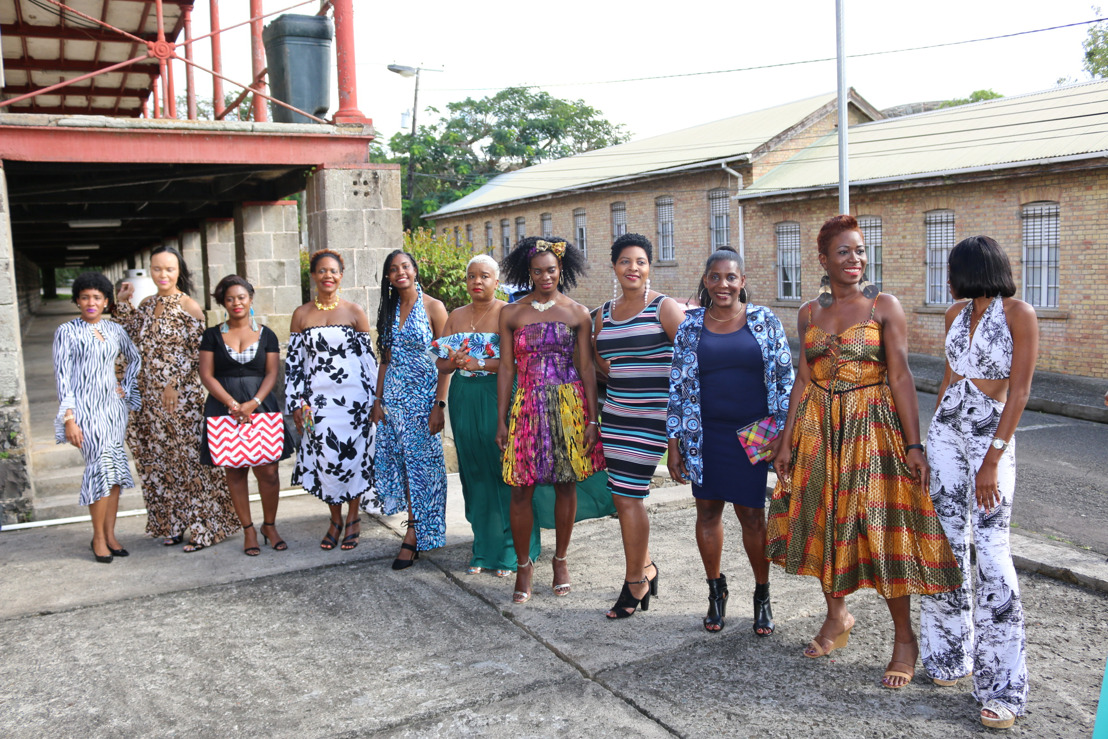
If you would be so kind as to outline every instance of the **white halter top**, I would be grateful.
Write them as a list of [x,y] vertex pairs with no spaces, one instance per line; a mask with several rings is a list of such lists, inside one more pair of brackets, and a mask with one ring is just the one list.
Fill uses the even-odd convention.
[[1013,353],[1013,341],[1005,316],[1002,297],[996,295],[985,310],[972,337],[970,333],[973,307],[973,301],[969,302],[954,320],[946,337],[945,346],[947,360],[953,372],[967,379],[983,379],[990,380],[1005,379],[1010,376]]

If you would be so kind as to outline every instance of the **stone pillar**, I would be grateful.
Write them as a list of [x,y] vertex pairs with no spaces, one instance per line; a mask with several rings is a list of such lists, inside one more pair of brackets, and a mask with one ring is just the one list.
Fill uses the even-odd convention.
[[[222,278],[236,272],[235,247],[235,232],[234,219],[230,218],[206,219],[200,233],[204,276],[205,294],[209,295]],[[214,300],[209,297],[207,305],[209,326],[223,319],[222,307],[214,304]]]
[[6,178],[0,165],[0,519],[5,523],[14,523],[29,516],[34,493],[31,470],[29,411],[24,377],[18,297],[15,279],[15,257],[10,225],[11,212],[9,207]]
[[324,248],[334,249],[343,256],[346,267],[342,285],[342,297],[362,305],[369,316],[371,324],[375,324],[380,297],[381,266],[386,254],[403,246],[403,227],[401,213],[400,166],[388,164],[365,164],[350,168],[325,166],[318,168],[309,180],[307,190],[309,252]]
[[208,292],[205,288],[205,267],[203,261],[201,238],[199,230],[189,230],[180,232],[177,241],[179,250],[185,263],[189,269],[193,287],[192,298],[203,308],[207,308],[209,300]]
[[297,202],[292,200],[271,202],[244,202],[235,207],[234,227],[236,272],[255,287],[254,308],[257,318],[271,328],[282,342],[287,342],[292,312],[301,304],[299,253],[299,231],[297,223]]

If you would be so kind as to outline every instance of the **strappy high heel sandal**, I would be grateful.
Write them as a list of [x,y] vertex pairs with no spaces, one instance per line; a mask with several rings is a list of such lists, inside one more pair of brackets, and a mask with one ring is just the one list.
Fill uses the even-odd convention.
[[655,574],[654,578],[647,578],[650,585],[650,595],[656,597],[658,594],[660,571],[656,564],[652,561],[646,566],[655,568]]
[[775,629],[770,599],[769,582],[762,584],[756,584],[753,601],[754,611],[754,617],[753,630],[758,637],[766,637],[772,635]]
[[[532,586],[526,591],[514,590],[512,598],[512,602],[516,604],[524,604],[532,597],[533,583]],[[532,567],[532,581],[533,581],[533,561],[529,557],[526,563],[521,563],[517,565],[517,582],[518,580],[518,572],[525,567]]]
[[706,580],[709,587],[709,606],[707,615],[703,619],[704,628],[711,633],[716,633],[724,629],[726,607],[729,594],[725,575],[721,573],[719,578]]
[[[855,624],[855,618],[850,614],[848,614],[850,620],[849,625],[845,630],[834,637],[830,637],[825,635],[822,630],[812,639],[803,653],[807,658],[817,658],[829,655],[830,653],[847,645],[849,640],[850,634]],[[829,645],[824,647],[824,642]]]
[[639,606],[644,611],[648,610],[650,599],[653,594],[650,586],[641,598],[635,598],[629,586],[650,583],[650,579],[645,577],[636,581],[625,581],[620,594],[614,606],[606,613],[606,617],[613,620],[626,618],[634,615]]
[[[257,546],[251,547],[244,547],[243,551],[246,556],[250,556],[252,557],[259,556],[262,550]],[[251,523],[242,527],[243,532],[254,527],[254,525],[251,521]]]
[[[341,535],[343,528],[343,523],[341,519],[337,522],[332,519],[325,536],[320,544],[320,548],[326,551],[332,551],[338,544],[338,536]],[[331,529],[335,529],[335,534],[331,534]]]
[[[568,595],[571,591],[571,583],[567,583],[560,584],[554,584],[552,588],[554,595],[558,597],[563,597]],[[555,561],[564,562],[567,560],[567,556],[559,557],[555,555],[551,558]]]
[[[406,542],[402,542],[401,547],[401,552],[407,550],[413,553],[410,558],[403,558],[397,556],[391,566],[393,570],[402,570],[412,566],[415,561],[419,559],[419,552],[416,545],[413,545]],[[412,519],[408,519],[403,525],[409,528],[417,522]]]
[[275,529],[275,522],[263,522],[261,529],[262,529],[262,535],[267,545],[269,544],[269,537],[264,532],[265,527],[270,527],[274,534],[274,544],[272,545],[272,549],[278,551],[286,551],[288,547],[287,543],[282,539],[278,538]]
[[[358,545],[358,540],[360,536],[360,516],[352,521],[347,521],[346,526],[346,533],[340,546],[340,550],[347,551],[355,549]],[[350,533],[351,526],[358,524],[358,531]]]

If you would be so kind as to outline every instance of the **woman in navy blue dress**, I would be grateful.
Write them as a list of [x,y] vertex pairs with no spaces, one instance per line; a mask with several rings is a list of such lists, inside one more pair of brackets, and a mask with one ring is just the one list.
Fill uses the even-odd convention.
[[772,415],[780,429],[784,426],[793,377],[791,355],[781,323],[769,309],[748,302],[742,258],[726,247],[713,253],[707,261],[698,296],[701,307],[689,310],[675,337],[667,423],[669,472],[678,483],[690,478],[697,507],[696,535],[709,587],[709,608],[703,626],[712,633],[723,629],[728,592],[726,577],[720,572],[723,544],[722,516],[727,503],[732,504],[742,527],[744,546],[755,577],[754,608],[754,633],[768,637],[774,630],[769,592],[769,563],[765,556],[766,526],[764,510],[768,468],[780,445],[780,437],[767,443],[768,457],[752,465],[737,436],[738,429]]

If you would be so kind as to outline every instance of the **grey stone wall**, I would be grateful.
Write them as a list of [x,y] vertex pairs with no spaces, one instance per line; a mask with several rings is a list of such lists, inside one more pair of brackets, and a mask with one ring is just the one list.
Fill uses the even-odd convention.
[[296,201],[287,200],[268,203],[246,202],[236,206],[234,219],[235,233],[235,272],[251,283],[255,289],[253,306],[258,319],[268,325],[283,343],[287,342],[292,312],[301,304],[298,213]]
[[14,265],[19,317],[21,326],[26,327],[31,316],[37,312],[42,302],[42,281],[39,267],[22,253],[14,252],[10,265]]
[[309,180],[307,190],[308,235],[310,252],[329,247],[343,255],[346,267],[342,285],[342,297],[362,305],[368,314],[371,322],[375,322],[380,296],[381,265],[386,254],[403,246],[399,165],[364,165],[352,169],[323,167],[317,169]]
[[209,294],[223,277],[236,272],[235,253],[235,226],[234,219],[210,219],[205,221],[200,231],[203,269],[206,301],[201,303],[207,310],[209,326],[223,319],[224,313],[221,306],[215,305]]
[[21,337],[20,303],[16,287],[16,261],[11,234],[6,178],[0,167],[0,518],[5,522],[15,522],[29,515],[34,491],[31,479],[29,445],[30,441],[29,414],[23,372]]

